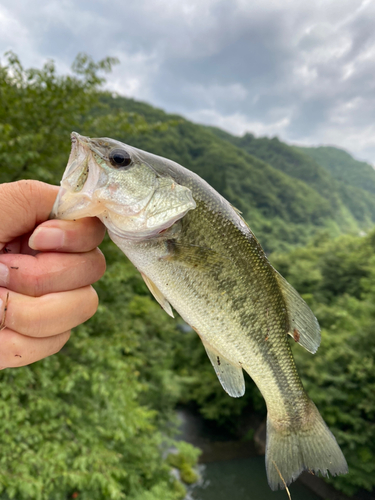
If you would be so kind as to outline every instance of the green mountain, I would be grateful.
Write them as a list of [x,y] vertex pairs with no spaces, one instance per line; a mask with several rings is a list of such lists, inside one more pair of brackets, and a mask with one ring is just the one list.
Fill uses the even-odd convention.
[[357,232],[368,229],[375,224],[375,201],[368,191],[336,178],[325,168],[303,151],[283,143],[277,139],[256,138],[249,133],[240,138],[216,128],[199,125],[175,115],[170,115],[147,104],[121,97],[114,98],[105,94],[103,101],[113,114],[123,111],[143,115],[147,122],[162,125],[151,134],[130,133],[117,135],[118,139],[135,146],[172,159],[200,175],[241,211],[251,227],[260,238],[263,246],[269,251],[277,250],[303,244],[319,231],[326,230],[333,236],[348,232]]
[[336,179],[354,187],[358,187],[375,194],[375,169],[368,163],[356,160],[347,152],[337,148],[329,146],[323,146],[321,147],[297,147],[303,154],[307,155],[324,168]]
[[[275,168],[295,178],[305,182],[327,200],[334,213],[334,219],[345,233],[353,223],[353,218],[358,226],[364,228],[372,227],[374,219],[374,198],[369,193],[370,189],[363,186],[375,187],[375,172],[370,165],[364,164],[353,159],[347,152],[334,148],[301,148],[287,145],[276,138],[256,138],[251,134],[246,134],[241,137],[236,137],[215,128],[211,129],[219,136],[242,148],[247,152],[267,162]],[[355,183],[356,172],[360,170],[361,174],[360,180]],[[319,150],[319,155],[307,154],[309,150],[315,151]],[[345,171],[345,175],[336,175],[339,170]],[[335,168],[328,168],[328,165],[335,165]],[[338,153],[335,156],[331,150]],[[336,164],[332,161],[336,158]]]

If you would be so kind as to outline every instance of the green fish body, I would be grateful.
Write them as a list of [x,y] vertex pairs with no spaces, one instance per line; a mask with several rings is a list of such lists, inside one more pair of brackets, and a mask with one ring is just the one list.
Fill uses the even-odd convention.
[[73,148],[53,213],[54,217],[69,219],[97,215],[106,226],[110,236],[139,270],[153,295],[167,313],[173,316],[171,305],[199,335],[224,390],[232,397],[241,397],[245,391],[243,369],[249,374],[260,390],[266,402],[268,411],[267,424],[266,465],[268,479],[271,489],[282,488],[297,478],[303,470],[335,475],[348,472],[346,461],[335,439],[304,390],[292,356],[287,333],[313,354],[320,344],[320,330],[316,318],[301,297],[271,265],[253,233],[237,211],[218,193],[196,174],[173,162],[110,139],[91,139],[72,133]]

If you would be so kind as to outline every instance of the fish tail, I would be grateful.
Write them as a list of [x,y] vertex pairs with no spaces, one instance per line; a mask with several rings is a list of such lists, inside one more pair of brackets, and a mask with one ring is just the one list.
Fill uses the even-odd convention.
[[267,422],[266,466],[268,482],[272,490],[283,489],[298,477],[302,471],[307,470],[315,474],[319,472],[324,476],[328,476],[328,471],[332,476],[348,473],[348,467],[344,456],[335,438],[325,423],[313,402],[310,400],[306,412],[297,428],[293,428],[293,424],[288,426],[271,419],[268,415]]

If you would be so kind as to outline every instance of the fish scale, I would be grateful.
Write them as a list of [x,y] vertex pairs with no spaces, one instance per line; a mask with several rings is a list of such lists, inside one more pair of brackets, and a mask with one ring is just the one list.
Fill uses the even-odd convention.
[[53,217],[65,219],[96,216],[106,225],[109,235],[139,270],[153,295],[168,314],[173,316],[171,305],[199,335],[222,386],[231,397],[239,397],[244,394],[245,386],[242,369],[246,371],[257,385],[265,399],[268,411],[267,422],[266,465],[268,481],[272,489],[283,488],[305,470],[335,475],[348,472],[346,461],[335,439],[304,390],[294,362],[287,334],[309,351],[315,354],[320,342],[320,330],[316,318],[301,297],[271,265],[256,238],[236,209],[200,177],[174,162],[108,138],[92,139],[73,133],[71,154],[53,212]]

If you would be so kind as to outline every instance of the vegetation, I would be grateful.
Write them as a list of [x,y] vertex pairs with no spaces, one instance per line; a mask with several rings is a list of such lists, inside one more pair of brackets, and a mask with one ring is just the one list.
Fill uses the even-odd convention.
[[[305,385],[342,446],[349,463],[350,475],[333,479],[335,486],[351,495],[360,488],[371,490],[375,485],[375,383],[374,372],[375,347],[373,329],[375,318],[375,232],[360,238],[358,232],[373,227],[375,219],[375,204],[369,191],[375,174],[366,167],[355,166],[367,182],[354,182],[346,155],[340,168],[341,152],[335,156],[335,169],[329,167],[332,157],[321,150],[315,157],[307,151],[285,145],[277,139],[257,139],[248,133],[240,139],[217,129],[198,125],[135,101],[101,91],[102,76],[116,61],[109,58],[96,63],[81,54],[74,63],[72,76],[58,76],[52,61],[40,69],[25,70],[15,55],[9,53],[6,64],[0,67],[0,183],[30,177],[58,184],[69,154],[69,133],[73,130],[92,136],[109,136],[175,160],[199,174],[240,209],[271,256],[272,262],[309,302],[322,326],[322,346],[314,357],[295,345],[294,352]],[[238,423],[250,411],[265,416],[264,402],[254,384],[248,379],[245,397],[232,400],[222,389],[196,334],[181,321],[170,319],[151,297],[140,275],[108,239],[102,245],[108,265],[104,278],[96,285],[101,300],[97,315],[78,329],[61,353],[30,366],[0,372],[0,498],[61,500],[66,498],[152,500],[176,500],[184,496],[184,486],[171,475],[171,467],[178,467],[182,481],[188,483],[195,479],[194,467],[199,452],[185,443],[174,442],[176,403],[195,403],[204,417],[237,433]],[[174,446],[179,453],[167,454]]]
[[375,319],[375,257],[374,253],[375,231],[364,237],[345,236],[335,240],[324,239],[316,240],[306,247],[285,255],[273,256],[275,265],[311,305],[318,318],[322,328],[322,342],[317,354],[313,357],[296,345],[294,351],[298,366],[307,390],[340,443],[349,465],[349,475],[335,478],[334,485],[351,495],[360,487],[371,491],[375,485],[375,339],[374,333]]
[[325,169],[336,179],[352,186],[357,187],[375,194],[375,181],[374,170],[372,166],[365,162],[356,160],[347,152],[337,148],[329,146],[323,146],[314,148],[302,147],[297,148],[304,154],[309,156]]
[[275,168],[294,178],[304,181],[320,195],[331,208],[330,216],[334,219],[341,229],[347,231],[354,228],[356,224],[363,228],[370,227],[374,223],[375,207],[375,201],[371,193],[371,186],[375,186],[375,171],[371,166],[363,163],[357,162],[349,155],[343,151],[335,148],[300,148],[289,146],[283,143],[276,138],[256,138],[251,134],[246,134],[242,137],[235,137],[217,129],[211,128],[215,133],[240,147],[249,153],[267,162]]
[[179,470],[180,476],[183,482],[187,484],[191,484],[195,483],[198,479],[198,475],[194,468],[197,464],[199,456],[201,453],[201,451],[188,443],[182,441],[177,444],[176,453],[169,454],[168,459],[169,464]]

